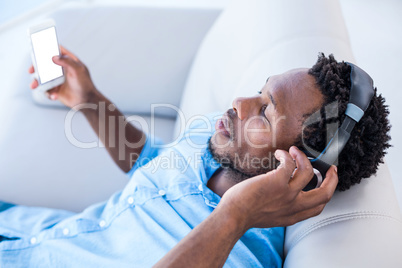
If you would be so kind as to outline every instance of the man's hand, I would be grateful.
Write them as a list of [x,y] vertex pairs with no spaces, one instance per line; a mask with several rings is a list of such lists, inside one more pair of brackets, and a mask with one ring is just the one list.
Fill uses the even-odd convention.
[[[47,96],[52,100],[58,100],[68,107],[72,108],[77,105],[89,102],[91,97],[95,95],[97,91],[91,79],[88,69],[75,55],[63,47],[61,45],[61,56],[54,56],[53,61],[54,63],[63,67],[64,68],[65,82],[62,84],[46,92]],[[38,82],[35,78],[31,83],[30,87],[34,89],[38,87]],[[33,66],[30,66],[29,73],[34,73],[35,71]]]
[[[116,164],[121,168],[123,172],[127,172],[131,169],[141,152],[147,137],[141,130],[126,122],[124,115],[104,96],[95,87],[92,81],[87,67],[72,53],[63,47],[61,47],[61,57],[55,56],[53,59],[54,63],[63,67],[66,79],[64,83],[46,92],[47,96],[52,100],[58,100],[68,107],[73,108],[78,105],[88,103],[95,104],[94,108],[84,108],[80,109],[86,118]],[[33,90],[38,87],[38,81],[35,79],[30,85]],[[33,65],[29,69],[29,73],[35,73]],[[99,106],[108,107],[102,111]]]
[[277,150],[274,155],[281,163],[279,167],[275,170],[252,178],[236,185],[229,189],[223,196],[220,205],[222,210],[226,211],[229,215],[242,225],[245,230],[255,227],[262,228],[266,228],[278,226],[287,226],[316,215],[320,214],[326,204],[330,199],[334,192],[338,182],[336,167],[332,166],[328,171],[321,187],[304,193],[302,190],[312,178],[314,173],[310,162],[304,153],[294,146],[290,148],[289,153],[283,150]]
[[325,180],[319,188],[304,193],[302,189],[306,186],[313,176],[313,169],[307,157],[295,147],[291,147],[289,153],[278,149],[274,155],[281,163],[280,167],[273,171],[251,178],[232,187],[225,193],[217,207],[209,216],[157,263],[154,267],[222,267],[236,242],[241,238],[248,229],[255,227],[262,227],[287,226],[319,214],[334,193],[338,180],[335,165],[328,170]]

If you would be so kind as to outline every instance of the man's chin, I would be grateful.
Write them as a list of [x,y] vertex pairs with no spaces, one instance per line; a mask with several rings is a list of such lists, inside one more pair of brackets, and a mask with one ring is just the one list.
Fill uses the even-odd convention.
[[220,151],[221,152],[226,151],[230,148],[234,148],[233,147],[234,142],[233,137],[225,135],[224,133],[216,131],[211,137],[209,140],[209,142],[213,147],[216,151]]
[[[263,166],[261,161],[261,166],[257,166],[250,168],[245,169],[243,166],[249,166],[258,161],[254,160],[262,160],[255,157],[252,159],[246,154],[242,158],[237,154],[234,156],[229,154],[228,152],[221,148],[217,148],[213,142],[211,137],[208,142],[208,149],[215,161],[217,161],[224,170],[230,177],[233,181],[238,182],[243,181],[252,177],[257,176],[261,174],[266,173],[274,169],[271,165]],[[271,158],[266,158],[271,164]]]

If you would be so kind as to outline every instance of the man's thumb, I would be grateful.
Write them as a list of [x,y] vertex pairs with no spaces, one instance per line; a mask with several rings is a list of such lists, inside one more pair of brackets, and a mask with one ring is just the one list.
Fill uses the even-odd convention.
[[65,55],[59,56],[57,55],[52,57],[52,61],[56,64],[65,68],[72,67],[74,67],[76,64],[76,62],[72,59],[69,57]]

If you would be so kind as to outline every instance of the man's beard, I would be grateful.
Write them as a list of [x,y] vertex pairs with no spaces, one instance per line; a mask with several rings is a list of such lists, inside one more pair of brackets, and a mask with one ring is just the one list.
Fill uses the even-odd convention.
[[[279,164],[274,157],[269,158],[267,157],[269,161],[269,165],[262,165],[258,168],[250,169],[244,169],[239,161],[241,156],[232,155],[227,152],[222,154],[218,153],[212,141],[212,136],[208,141],[208,149],[215,161],[217,161],[226,172],[228,176],[233,182],[238,183],[250,178],[256,176],[266,173],[275,169],[278,164]],[[249,162],[245,164],[250,164]]]

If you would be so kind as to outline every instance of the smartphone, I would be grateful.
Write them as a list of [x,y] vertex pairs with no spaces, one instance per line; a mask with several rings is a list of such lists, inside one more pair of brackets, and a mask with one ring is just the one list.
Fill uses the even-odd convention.
[[34,66],[39,86],[38,85],[38,90],[45,91],[49,90],[65,82],[64,72],[62,67],[53,63],[52,58],[54,56],[60,55],[60,49],[57,37],[55,22],[52,20],[48,20],[40,24],[29,28],[28,33],[32,49],[31,52],[32,61]]

